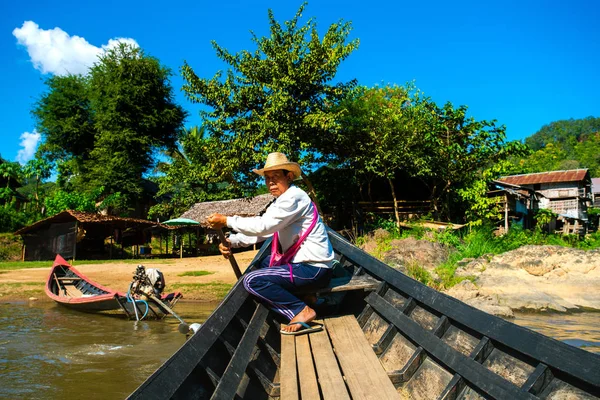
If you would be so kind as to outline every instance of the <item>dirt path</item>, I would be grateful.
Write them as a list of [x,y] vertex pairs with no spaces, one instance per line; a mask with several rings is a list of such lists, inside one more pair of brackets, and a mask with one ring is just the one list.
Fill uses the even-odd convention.
[[[182,292],[185,300],[216,301],[222,299],[236,281],[235,276],[228,261],[219,255],[193,258],[139,261],[147,268],[159,268],[165,276],[166,284],[165,292],[178,291]],[[32,297],[42,300],[46,300],[44,288],[52,262],[48,261],[48,268],[36,268],[5,271],[0,272],[0,302],[20,300],[26,300]],[[77,269],[91,279],[107,287],[121,291],[127,291],[137,264],[116,261],[108,264],[84,264],[74,263]],[[234,255],[237,261],[243,271],[257,253],[256,251],[248,251]],[[179,276],[184,273],[192,271],[205,271],[210,273],[202,276]]]

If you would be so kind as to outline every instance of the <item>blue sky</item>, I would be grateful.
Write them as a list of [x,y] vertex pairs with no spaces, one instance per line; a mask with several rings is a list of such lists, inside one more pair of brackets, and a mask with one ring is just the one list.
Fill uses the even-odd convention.
[[[556,120],[600,115],[600,2],[596,1],[433,1],[421,2],[397,0],[381,1],[313,1],[305,8],[304,17],[315,17],[321,32],[340,18],[353,24],[351,39],[360,38],[360,47],[340,67],[337,78],[344,81],[355,78],[363,85],[415,82],[416,86],[441,105],[447,101],[469,106],[470,115],[478,119],[495,119],[506,125],[509,139],[522,139],[534,133],[544,125]],[[183,83],[178,71],[185,59],[200,77],[212,77],[216,71],[226,67],[216,57],[209,41],[214,40],[232,52],[252,48],[250,30],[260,36],[268,34],[267,9],[272,8],[278,21],[290,20],[302,1],[222,1],[218,2],[110,1],[48,1],[9,2],[4,0],[0,6],[0,117],[2,121],[0,152],[3,158],[24,162],[31,157],[39,140],[30,111],[45,89],[43,81],[53,73],[78,72],[116,38],[134,40],[148,53],[173,70],[172,82],[179,103],[191,113],[185,125],[199,124],[198,106],[187,102],[180,90]]]

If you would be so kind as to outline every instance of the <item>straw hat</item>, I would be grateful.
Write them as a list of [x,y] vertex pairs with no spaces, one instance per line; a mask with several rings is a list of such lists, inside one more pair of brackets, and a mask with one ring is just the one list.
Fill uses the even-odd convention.
[[264,176],[264,171],[283,170],[291,171],[294,175],[294,179],[298,179],[301,175],[301,170],[299,164],[294,162],[289,161],[285,154],[278,152],[274,152],[269,154],[268,154],[266,162],[264,168],[260,169],[254,169],[253,172],[259,175]]

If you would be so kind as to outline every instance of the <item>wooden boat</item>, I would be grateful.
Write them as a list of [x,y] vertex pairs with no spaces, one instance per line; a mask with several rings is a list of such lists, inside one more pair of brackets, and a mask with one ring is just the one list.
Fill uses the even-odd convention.
[[[318,294],[327,301],[317,311],[326,328],[320,332],[291,336],[279,334],[282,319],[249,296],[239,281],[198,331],[169,359],[130,395],[130,399],[329,399],[396,398],[429,399],[592,399],[600,397],[600,356],[571,346],[483,312],[432,289],[391,268],[352,245],[334,231],[329,233],[339,263],[330,287]],[[253,270],[269,252],[269,246],[265,245],[247,269]]]
[[[132,319],[136,319],[136,310],[139,319],[160,319],[169,314],[161,306],[151,301],[136,301],[125,293],[116,291],[105,287],[91,280],[72,266],[59,255],[57,255],[52,267],[45,286],[45,291],[48,296],[59,304],[74,310],[86,312],[94,312],[112,314],[123,314]],[[161,300],[168,306],[172,308],[178,300],[182,297],[181,293],[177,292],[161,296]]]

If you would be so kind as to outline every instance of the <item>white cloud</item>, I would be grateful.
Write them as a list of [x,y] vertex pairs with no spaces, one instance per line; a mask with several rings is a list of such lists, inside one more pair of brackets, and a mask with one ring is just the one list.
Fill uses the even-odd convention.
[[44,74],[51,73],[56,75],[79,74],[85,74],[102,53],[122,42],[137,46],[139,44],[132,38],[118,38],[110,39],[107,44],[98,47],[91,44],[83,37],[70,35],[58,27],[48,30],[40,29],[39,25],[32,21],[25,21],[21,28],[15,28],[12,33],[17,38],[18,44],[23,45],[27,50],[34,67]]
[[16,159],[19,163],[24,164],[28,161],[33,158],[39,142],[41,138],[41,136],[35,129],[32,133],[28,132],[24,132],[20,137],[21,140],[20,145],[23,148],[19,150],[17,154]]

